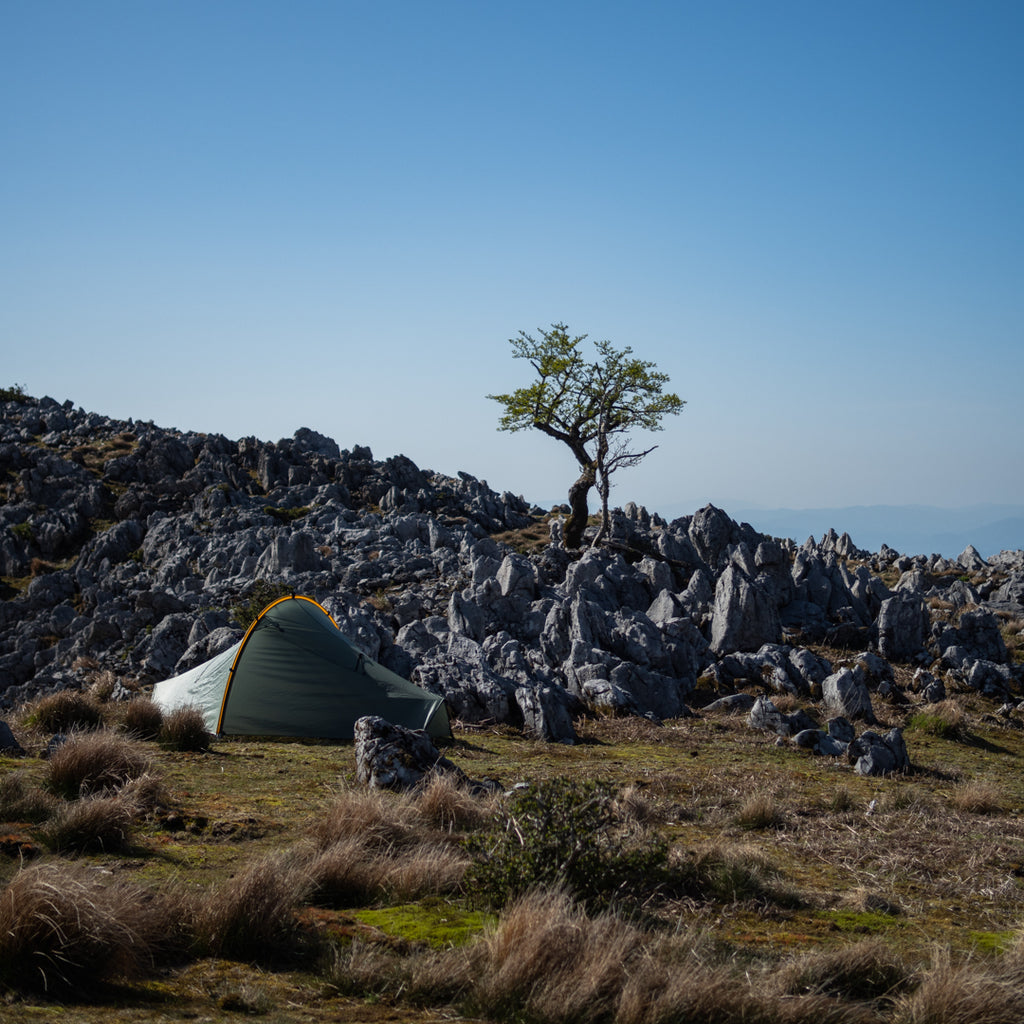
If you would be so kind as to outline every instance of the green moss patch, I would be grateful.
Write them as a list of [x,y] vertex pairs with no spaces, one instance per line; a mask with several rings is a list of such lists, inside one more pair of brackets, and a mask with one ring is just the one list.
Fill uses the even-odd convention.
[[829,923],[832,928],[845,933],[862,934],[875,934],[884,933],[903,926],[903,922],[890,915],[877,911],[829,910],[816,912],[815,917]]
[[463,945],[478,935],[495,919],[493,915],[477,911],[464,910],[438,899],[429,899],[418,903],[378,909],[365,909],[354,912],[353,916],[362,923],[379,929],[387,934],[417,944],[438,948],[448,948]]

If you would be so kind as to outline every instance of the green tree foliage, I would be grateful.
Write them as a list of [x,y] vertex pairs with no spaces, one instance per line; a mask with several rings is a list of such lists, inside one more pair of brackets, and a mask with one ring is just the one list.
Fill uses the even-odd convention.
[[670,378],[656,370],[654,363],[633,358],[631,348],[616,349],[608,340],[595,342],[596,360],[587,360],[582,347],[587,335],[571,336],[567,325],[555,322],[548,331],[539,329],[539,340],[520,330],[518,337],[510,339],[514,358],[528,360],[537,375],[533,383],[514,392],[487,396],[504,406],[498,429],[512,432],[534,428],[567,445],[579,464],[582,473],[569,490],[570,517],[565,528],[565,546],[576,549],[581,545],[589,511],[587,501],[590,490],[597,485],[602,499],[602,526],[595,543],[602,541],[609,528],[608,501],[611,475],[618,469],[635,465],[655,448],[631,449],[628,435],[633,429],[660,430],[663,417],[679,413],[685,403],[675,394],[663,391]]

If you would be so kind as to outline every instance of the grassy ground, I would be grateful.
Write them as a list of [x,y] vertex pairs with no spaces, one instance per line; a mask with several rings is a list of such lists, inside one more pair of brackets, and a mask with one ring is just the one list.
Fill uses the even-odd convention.
[[[652,896],[642,910],[648,926],[666,933],[699,933],[721,962],[779,969],[795,957],[842,950],[875,938],[908,965],[908,977],[934,961],[937,948],[981,964],[996,960],[1015,943],[1024,908],[1024,730],[998,718],[980,698],[960,696],[955,725],[900,709],[881,709],[885,724],[904,724],[914,771],[904,777],[862,779],[844,762],[816,757],[748,728],[742,715],[706,714],[660,726],[636,719],[595,719],[579,723],[581,742],[575,747],[542,744],[504,729],[458,730],[447,755],[472,778],[495,778],[505,787],[563,777],[606,782],[651,836],[667,840],[681,864],[712,861],[737,874],[736,889]],[[351,745],[221,740],[205,753],[171,751],[145,743],[167,797],[158,809],[139,815],[127,848],[72,857],[115,878],[129,878],[154,891],[171,884],[201,900],[261,859],[303,848],[355,781]],[[210,955],[161,964],[130,986],[104,989],[89,999],[11,993],[0,1010],[2,1020],[225,1020],[253,1014],[267,1020],[437,1021],[454,1011],[443,999],[435,1006],[339,982],[321,963],[281,964]],[[477,941],[496,920],[459,887],[417,899],[381,889],[355,906],[307,906],[299,916],[340,948],[379,949],[393,957]],[[13,879],[23,865],[17,854],[39,852],[29,865],[70,859],[45,850],[39,821],[9,821],[0,826],[6,856],[0,858],[0,883]],[[0,780],[17,772],[28,786],[46,781],[46,760],[0,758]],[[28,742],[38,752],[43,736]]]

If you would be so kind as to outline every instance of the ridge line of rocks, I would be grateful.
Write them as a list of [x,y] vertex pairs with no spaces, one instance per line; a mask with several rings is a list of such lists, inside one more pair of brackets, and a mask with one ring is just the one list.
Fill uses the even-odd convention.
[[[920,666],[914,699],[931,700],[951,685],[1007,699],[1020,691],[1020,667],[1013,665],[996,616],[1024,618],[1024,552],[1006,552],[986,562],[970,547],[957,560],[858,550],[846,534],[796,542],[766,537],[712,505],[670,522],[630,503],[614,514],[613,545],[597,550],[565,551],[555,517],[545,543],[526,554],[501,540],[508,531],[543,531],[545,512],[464,472],[453,478],[425,471],[401,454],[380,462],[365,445],[342,451],[334,441],[306,428],[276,443],[183,432],[99,416],[46,398],[0,403],[0,575],[27,586],[9,589],[0,605],[0,707],[9,707],[37,693],[81,684],[84,665],[109,669],[145,684],[184,670],[225,649],[241,635],[234,608],[279,586],[318,599],[366,654],[446,698],[455,718],[467,723],[507,723],[546,740],[573,742],[573,718],[589,708],[668,719],[685,715],[702,694],[748,689],[824,702],[831,714],[870,721],[871,695],[908,700],[892,670],[893,662]],[[850,651],[849,665],[838,669],[807,647],[821,644]]]

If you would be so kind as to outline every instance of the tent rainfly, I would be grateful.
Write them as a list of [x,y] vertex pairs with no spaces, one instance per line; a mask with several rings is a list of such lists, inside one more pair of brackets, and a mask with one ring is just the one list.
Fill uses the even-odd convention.
[[312,599],[294,595],[274,602],[262,611],[239,643],[199,666],[154,686],[153,699],[165,713],[183,706],[195,706],[203,714],[208,731],[221,735],[257,735],[352,739],[356,719],[375,714],[397,725],[424,730],[434,739],[452,736],[443,699],[417,686],[365,656],[348,640],[325,609]]

